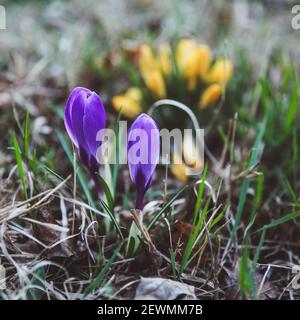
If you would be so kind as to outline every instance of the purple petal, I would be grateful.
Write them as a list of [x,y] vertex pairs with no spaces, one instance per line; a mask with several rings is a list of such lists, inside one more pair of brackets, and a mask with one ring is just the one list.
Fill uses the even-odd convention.
[[85,112],[86,105],[87,99],[86,93],[83,91],[81,91],[74,100],[71,109],[71,119],[73,134],[77,142],[77,146],[79,150],[79,154],[85,154],[89,157],[89,149],[85,139],[83,128],[83,120]]
[[[136,208],[141,210],[143,198],[145,192],[148,188],[151,182],[154,171],[159,160],[160,144],[159,131],[155,122],[152,118],[145,114],[141,114],[134,122],[131,127],[128,134],[128,142],[127,146],[128,150],[128,163],[130,175],[133,182],[136,186],[137,190],[137,201]],[[142,162],[143,161],[137,162],[131,151],[135,149],[131,149],[137,142],[141,148],[140,152],[147,156],[146,161]],[[137,131],[136,129],[141,129],[145,133],[139,137],[140,138],[136,137]],[[141,154],[137,155],[140,156]]]
[[106,113],[103,105],[98,95],[94,92],[87,98],[86,105],[85,114],[83,122],[83,129],[86,142],[89,148],[90,153],[96,158],[97,150],[101,143],[100,141],[97,141],[97,133],[101,130],[105,128],[106,122]]
[[74,101],[81,92],[88,93],[91,91],[87,89],[82,87],[77,87],[72,90],[72,91],[67,101],[64,117],[64,121],[66,129],[72,141],[77,148],[79,147],[75,132],[73,127],[72,120],[72,112]]

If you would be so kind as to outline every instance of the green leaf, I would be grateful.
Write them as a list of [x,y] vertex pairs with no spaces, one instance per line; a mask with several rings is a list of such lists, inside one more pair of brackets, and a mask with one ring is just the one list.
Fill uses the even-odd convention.
[[103,189],[104,193],[106,197],[108,207],[113,214],[114,211],[114,200],[113,198],[109,187],[105,180],[97,173],[97,177]]
[[[34,286],[44,287],[43,282],[40,280],[45,280],[45,269],[44,267],[40,267],[34,271],[32,275],[31,281],[31,285]],[[41,290],[35,287],[28,290],[27,296],[28,300],[40,300],[42,297],[44,293],[43,290]]]
[[254,256],[252,264],[254,268],[256,265],[256,264],[258,261],[262,247],[265,239],[266,233],[266,229],[263,229],[262,232],[260,240],[255,252],[255,256]]
[[27,200],[28,197],[26,183],[25,176],[23,168],[23,163],[20,149],[18,141],[15,133],[13,133],[13,146],[14,148],[17,165],[20,177],[24,195]]
[[250,294],[254,300],[256,297],[256,289],[254,277],[250,262],[249,261],[249,251],[247,246],[244,246],[243,249],[242,254],[242,258],[240,262],[239,271],[239,277],[241,292],[244,297],[248,294]]
[[[193,251],[194,246],[201,231],[202,231],[202,227],[206,219],[208,212],[208,208],[211,198],[209,198],[206,203],[204,208],[201,213],[200,219],[198,220],[197,224],[193,226],[193,229],[191,234],[190,234],[188,242],[183,255],[182,262],[180,268],[180,273],[182,273],[194,259],[198,254],[198,252],[196,252],[191,258],[191,255]],[[202,236],[199,242],[200,244],[202,240]],[[198,214],[196,215],[199,215],[199,211]]]
[[135,223],[133,222],[131,225],[129,233],[129,235],[126,250],[126,257],[129,258],[133,256],[139,248],[140,242],[139,235],[141,238],[141,234]]
[[287,113],[286,116],[284,125],[286,132],[289,132],[297,116],[298,107],[299,99],[299,84],[297,76],[296,77],[296,73],[293,79],[293,91],[291,96],[289,100]]
[[120,134],[119,129],[119,123],[121,115],[121,110],[118,114],[118,115],[115,128],[115,133],[116,141],[115,139],[116,157],[116,162],[113,166],[112,175],[113,193],[116,194],[117,181],[118,177],[119,170],[119,138]]
[[110,217],[121,238],[123,241],[124,239],[124,237],[122,233],[119,225],[113,213],[105,202],[101,199],[100,198],[100,202],[103,208],[107,213]]
[[188,242],[184,251],[182,261],[179,272],[182,273],[186,269],[190,262],[194,259],[195,255],[190,259],[193,249],[195,242],[197,239],[202,227],[205,222],[208,211],[209,204],[211,200],[211,198],[208,199],[206,203],[204,208],[200,215],[201,204],[202,204],[205,186],[206,176],[207,176],[208,166],[206,165],[204,169],[203,174],[201,178],[201,183],[199,184],[196,203],[194,210],[193,227],[192,231],[189,237]]
[[29,127],[29,113],[27,109],[26,113],[25,122],[24,139],[23,137],[24,143],[24,151],[25,157],[29,158],[29,138],[30,134]]

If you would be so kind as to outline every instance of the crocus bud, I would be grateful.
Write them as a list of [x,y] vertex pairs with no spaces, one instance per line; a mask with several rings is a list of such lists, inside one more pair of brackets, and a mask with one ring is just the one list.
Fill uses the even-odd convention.
[[95,174],[99,167],[97,160],[96,154],[101,142],[97,140],[97,133],[101,130],[105,128],[106,122],[106,113],[103,105],[98,95],[88,89],[81,87],[77,87],[72,90],[67,102],[64,117],[64,121],[66,129],[71,139],[78,151],[79,157],[82,163],[89,169],[92,176],[96,183]]
[[160,143],[159,130],[154,120],[149,116],[145,114],[141,114],[134,122],[131,127],[128,134],[127,153],[129,170],[131,179],[135,185],[137,190],[136,209],[142,210],[143,206],[143,198],[146,191],[149,187],[157,164],[159,160],[160,148]]

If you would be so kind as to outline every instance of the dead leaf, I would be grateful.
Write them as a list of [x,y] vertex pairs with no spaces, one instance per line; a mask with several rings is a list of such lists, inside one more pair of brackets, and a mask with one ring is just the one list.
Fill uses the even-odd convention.
[[[43,225],[35,224],[33,230],[34,236],[46,245],[50,245],[60,240],[61,232],[48,227],[47,224],[51,224],[55,225],[57,223],[52,214],[47,207],[43,207],[37,212],[36,219],[45,224]],[[47,249],[45,253],[48,258],[55,257],[69,257],[73,255],[74,251],[71,244],[71,241],[64,241],[51,249]]]
[[136,294],[135,299],[138,300],[171,300],[180,299],[184,298],[190,300],[196,300],[195,289],[193,286],[183,283],[167,279],[155,277],[147,278],[142,277],[138,286],[136,290]]

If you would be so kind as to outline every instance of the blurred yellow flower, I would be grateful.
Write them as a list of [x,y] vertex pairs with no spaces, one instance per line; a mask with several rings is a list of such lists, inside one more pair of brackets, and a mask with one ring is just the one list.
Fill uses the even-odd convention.
[[[187,89],[191,92],[195,91],[198,85],[208,85],[208,87],[203,89],[199,102],[200,109],[204,109],[218,101],[225,90],[225,87],[232,76],[233,72],[233,64],[231,60],[222,58],[216,59],[214,63],[212,53],[208,45],[198,43],[192,39],[183,39],[178,42],[176,51],[173,55],[171,46],[167,43],[160,45],[157,55],[148,44],[143,44],[139,49],[139,56],[138,61],[140,73],[146,86],[151,92],[156,99],[161,99],[167,97],[167,82],[172,74],[173,66],[175,62],[179,72],[186,82]],[[125,96],[132,97],[129,90]],[[138,109],[132,106],[132,110]],[[134,102],[138,101],[133,97]]]
[[113,107],[119,112],[121,110],[122,113],[125,117],[130,118],[134,118],[142,112],[142,108],[140,104],[142,98],[142,94],[140,89],[135,87],[131,87],[122,95],[118,95],[113,97],[112,102]]
[[172,70],[172,58],[171,47],[167,44],[162,44],[159,48],[159,59],[160,67],[162,71],[165,76],[169,76],[171,74]]
[[192,40],[188,39],[184,39],[179,42],[176,54],[176,62],[179,69],[188,83],[188,89],[191,91],[195,90],[197,83],[199,75],[204,75],[207,71],[212,59],[211,51],[209,47],[205,45],[198,45]]
[[176,62],[179,69],[183,69],[185,62],[190,53],[195,49],[195,44],[193,40],[189,39],[183,39],[181,40],[180,40],[177,46],[176,57]]
[[228,59],[218,59],[207,72],[204,76],[204,80],[209,83],[218,83],[225,86],[231,78],[232,76],[233,70],[233,66],[232,62]]
[[185,183],[188,179],[188,169],[199,169],[203,167],[203,163],[198,154],[197,153],[197,149],[194,141],[192,137],[188,136],[184,139],[183,143],[182,150],[183,159],[175,153],[173,156],[173,163],[171,166],[171,171],[175,177],[179,180]]
[[141,102],[142,100],[142,92],[139,88],[135,87],[131,87],[127,89],[126,95],[137,102]]
[[139,62],[139,66],[141,74],[146,85],[152,93],[156,98],[164,98],[166,95],[166,88],[165,83],[160,67],[160,62],[156,59],[150,46],[146,45],[142,45],[140,49]]
[[204,109],[208,107],[208,106],[217,102],[220,98],[222,94],[222,87],[220,84],[216,83],[211,85],[202,93],[199,104],[200,109]]
[[199,45],[198,47],[199,55],[199,59],[200,63],[199,68],[199,72],[200,76],[202,76],[206,73],[210,66],[212,61],[212,54],[210,49],[209,46],[205,45]]
[[[170,169],[173,175],[179,180],[183,182],[185,182],[187,181],[189,176],[187,174],[187,170],[190,168],[196,168],[196,166],[189,166],[184,163],[177,163],[174,161],[175,162],[171,165]],[[201,168],[202,166],[202,165],[198,167]]]
[[186,174],[186,165],[182,163],[183,164],[177,164],[175,163],[171,165],[170,169],[173,175],[179,180],[183,182],[186,182],[188,180],[188,176]]
[[158,70],[153,70],[144,75],[144,80],[146,85],[151,91],[156,98],[165,98],[166,96],[166,88],[164,79],[160,71]]
[[139,67],[142,74],[142,75],[149,72],[150,71],[154,70],[159,69],[159,64],[155,57],[151,48],[149,45],[144,44],[144,45],[141,46],[139,52]]
[[196,146],[194,138],[190,135],[185,134],[184,137],[182,151],[183,151],[183,155],[186,165],[190,167],[191,168],[201,168],[203,164],[198,153],[200,152]]

